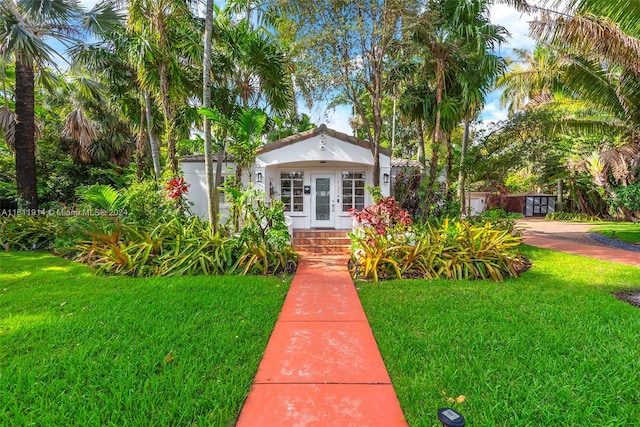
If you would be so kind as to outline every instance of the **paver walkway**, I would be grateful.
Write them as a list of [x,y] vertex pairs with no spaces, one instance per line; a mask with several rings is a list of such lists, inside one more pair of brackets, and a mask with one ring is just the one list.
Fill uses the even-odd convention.
[[593,240],[589,236],[588,229],[593,228],[593,224],[559,222],[555,221],[547,221],[543,219],[527,219],[518,222],[524,229],[524,242],[530,245],[594,258],[614,262],[640,266],[640,253],[611,247]]
[[237,423],[238,427],[294,426],[298,427],[325,426],[382,426],[386,427],[407,426],[405,419],[355,288],[347,269],[347,256],[328,256],[316,257],[301,255],[299,266],[294,278],[250,391]]

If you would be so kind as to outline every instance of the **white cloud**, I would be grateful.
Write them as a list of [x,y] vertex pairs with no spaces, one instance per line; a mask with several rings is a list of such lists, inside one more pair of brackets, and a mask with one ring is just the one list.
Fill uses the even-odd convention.
[[507,42],[508,47],[527,49],[531,50],[535,45],[535,41],[529,35],[529,22],[533,20],[536,16],[529,14],[524,14],[516,10],[512,7],[504,5],[494,5],[490,9],[490,18],[492,23],[504,26],[511,35]]
[[480,116],[482,121],[487,122],[493,122],[507,119],[507,111],[500,107],[500,101],[498,96],[490,102],[486,104]]
[[334,111],[328,112],[327,116],[327,121],[326,125],[330,128],[335,130],[341,132],[351,135],[353,131],[349,123],[351,115],[351,108],[347,106],[339,106]]
[[333,110],[327,110],[324,106],[318,105],[310,110],[303,106],[299,108],[300,113],[306,113],[311,119],[311,121],[317,125],[325,124],[328,128],[351,135],[353,132],[349,122],[352,112],[350,106],[342,105],[338,106]]

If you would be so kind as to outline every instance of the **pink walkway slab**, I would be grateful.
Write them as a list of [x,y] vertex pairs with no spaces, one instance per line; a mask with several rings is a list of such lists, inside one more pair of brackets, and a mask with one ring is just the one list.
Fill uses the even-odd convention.
[[278,321],[270,339],[250,392],[237,423],[238,427],[297,426],[378,426],[391,427],[407,425],[381,356],[347,269],[347,258],[327,256],[314,258],[303,255]]

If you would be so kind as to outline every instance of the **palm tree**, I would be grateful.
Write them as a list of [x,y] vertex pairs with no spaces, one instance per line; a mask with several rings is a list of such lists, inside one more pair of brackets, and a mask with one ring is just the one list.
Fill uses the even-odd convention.
[[525,50],[518,49],[514,50],[516,57],[509,65],[509,70],[497,79],[496,88],[503,90],[501,97],[501,107],[507,107],[510,115],[517,111],[552,102],[562,91],[562,85],[560,77],[564,69],[568,64],[558,52],[545,45],[538,44],[532,53]]
[[153,99],[158,99],[164,117],[165,131],[164,139],[166,144],[169,167],[174,174],[178,174],[178,163],[176,147],[178,127],[178,106],[188,104],[189,97],[196,96],[202,76],[195,64],[202,60],[201,30],[186,0],[131,0],[128,7],[127,33],[131,40],[129,47],[130,62],[135,65],[139,86]]
[[[474,93],[468,79],[466,82],[456,81],[466,65],[491,50],[505,41],[506,31],[503,27],[491,24],[488,15],[489,0],[443,0],[430,3],[430,8],[424,11],[410,28],[409,34],[423,60],[421,72],[428,76],[427,82],[422,78],[419,84],[430,99],[417,106],[423,111],[425,123],[431,130],[431,157],[429,163],[429,189],[435,185],[439,167],[439,155],[442,145],[446,144],[447,153],[451,152],[450,134],[458,123],[464,118],[470,118],[472,112],[477,113],[482,103],[480,99],[460,103],[456,100],[486,94],[486,90],[480,90],[482,86],[478,86],[478,92]],[[458,88],[458,96],[454,91],[454,86]],[[498,67],[497,61],[493,60],[492,64]]]
[[[615,188],[610,182],[611,177],[619,183],[629,181],[619,177],[637,173],[630,165],[638,161],[637,141],[640,137],[640,11],[635,2],[625,1],[620,2],[583,0],[572,0],[564,3],[563,11],[545,11],[540,19],[531,24],[532,34],[548,47],[552,55],[561,55],[553,52],[562,52],[562,65],[559,73],[548,73],[543,77],[549,81],[561,81],[565,101],[574,108],[574,114],[564,114],[559,130],[575,129],[592,134],[596,132],[617,136],[621,142],[616,148],[603,143],[596,157],[586,158],[576,164],[591,165],[577,169],[590,172],[594,179],[594,183],[612,198],[616,199]],[[530,78],[519,83],[520,87],[533,82]],[[628,156],[631,152],[631,162]]]
[[23,207],[36,210],[38,206],[35,160],[35,87],[34,78],[37,66],[55,63],[54,59],[57,53],[47,41],[55,39],[67,44],[74,44],[79,36],[86,34],[104,34],[112,29],[118,18],[109,4],[95,6],[91,11],[85,12],[77,2],[69,0],[54,0],[28,1],[4,0],[0,5],[0,55],[4,62],[15,62],[16,81],[15,86],[15,150],[16,172],[18,196]]
[[462,84],[462,99],[463,101],[462,112],[464,126],[460,157],[460,167],[458,177],[457,195],[461,208],[461,212],[466,212],[465,205],[465,199],[466,159],[470,136],[470,123],[475,120],[485,103],[488,93],[494,86],[494,84],[499,75],[503,73],[506,67],[506,61],[497,55],[485,51],[476,56],[469,58],[463,72],[459,74],[459,78]]

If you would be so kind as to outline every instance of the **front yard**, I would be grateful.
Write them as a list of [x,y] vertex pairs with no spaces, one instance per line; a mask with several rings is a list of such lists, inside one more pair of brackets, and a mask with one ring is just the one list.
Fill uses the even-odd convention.
[[277,278],[214,276],[134,279],[127,277],[97,277],[85,266],[46,254],[45,253],[0,253],[0,420],[2,425],[77,426],[116,425],[120,426],[173,425],[229,426],[234,424],[249,389],[290,283]]
[[361,299],[410,426],[437,426],[435,415],[439,407],[450,406],[460,411],[472,426],[548,426],[552,425],[593,426],[621,426],[640,425],[640,309],[618,300],[611,293],[620,290],[640,289],[640,269],[526,246],[523,251],[533,262],[533,268],[519,279],[508,279],[503,282],[433,280],[391,281],[376,283],[358,283]]
[[[247,393],[290,283],[277,278],[208,276],[139,279],[96,276],[85,266],[41,253],[0,253],[0,418],[10,425],[233,425]],[[640,309],[614,298],[615,291],[640,289],[640,269],[524,246],[524,250],[534,266],[519,279],[494,281],[412,280],[358,283],[361,299],[410,426],[435,426],[438,407],[453,406],[474,426],[555,425],[626,426],[640,423]]]

